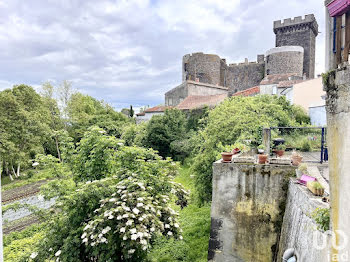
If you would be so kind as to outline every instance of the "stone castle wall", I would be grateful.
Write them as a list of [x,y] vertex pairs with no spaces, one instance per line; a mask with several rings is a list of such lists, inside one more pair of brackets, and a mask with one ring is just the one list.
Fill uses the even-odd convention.
[[183,63],[182,80],[184,81],[189,80],[196,81],[196,79],[199,79],[199,82],[222,86],[221,79],[221,59],[218,55],[210,54],[196,53],[191,54],[183,56]]
[[266,56],[265,68],[265,72],[267,75],[280,74],[292,73],[299,77],[303,77],[303,65],[304,51],[302,47],[298,46],[285,46],[273,48],[267,51]]
[[303,73],[305,73],[308,78],[314,78],[315,66],[315,45],[316,37],[318,34],[318,25],[314,15],[306,15],[304,20],[301,16],[291,19],[285,19],[283,22],[279,20],[274,22],[274,32],[276,35],[276,47],[285,46],[300,46],[304,48],[304,52]]
[[227,80],[227,85],[229,88],[229,96],[237,92],[242,91],[247,89],[258,85],[264,77],[265,65],[264,63],[256,63],[231,64],[228,69]]
[[198,80],[199,82],[226,87],[229,89],[229,94],[232,95],[232,94],[258,85],[264,77],[264,55],[258,55],[257,62],[248,62],[247,60],[243,63],[227,65],[226,60],[216,55],[199,53],[194,53],[183,56],[183,70],[182,75],[183,81],[190,80],[194,81]]

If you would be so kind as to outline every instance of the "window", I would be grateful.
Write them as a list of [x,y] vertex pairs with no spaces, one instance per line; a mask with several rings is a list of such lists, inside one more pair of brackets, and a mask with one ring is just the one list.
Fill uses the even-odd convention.
[[270,69],[267,69],[266,72],[267,75],[271,74],[270,73]]

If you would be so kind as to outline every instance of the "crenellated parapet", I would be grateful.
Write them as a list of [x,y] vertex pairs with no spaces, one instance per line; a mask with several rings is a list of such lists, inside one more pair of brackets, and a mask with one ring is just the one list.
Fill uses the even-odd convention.
[[312,14],[308,14],[310,15],[306,15],[304,19],[300,16],[294,18],[294,19],[290,18],[284,19],[282,23],[282,20],[274,21],[274,25],[273,30],[276,35],[279,32],[283,32],[283,33],[287,32],[291,32],[301,30],[306,30],[311,29],[314,33],[316,37],[318,34],[318,25],[315,16]]

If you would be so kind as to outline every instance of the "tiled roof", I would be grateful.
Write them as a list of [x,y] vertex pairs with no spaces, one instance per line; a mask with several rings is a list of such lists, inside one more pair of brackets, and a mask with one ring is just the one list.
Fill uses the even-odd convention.
[[135,115],[137,116],[144,116],[145,114],[145,112],[141,112],[137,114]]
[[172,107],[162,106],[154,106],[156,107],[149,108],[144,111],[146,113],[160,112],[164,112],[166,108],[167,109]]
[[282,87],[280,88],[286,87],[290,87],[294,85],[295,84],[301,83],[302,82],[306,80],[298,79],[300,80],[292,80],[286,81],[282,81],[278,83],[278,87]]
[[267,85],[274,84],[278,84],[283,81],[287,81],[294,80],[302,79],[303,78],[299,77],[292,73],[288,73],[290,74],[279,74],[269,75],[265,76],[265,77],[260,83],[260,85]]
[[221,102],[227,97],[227,94],[221,94],[217,95],[199,96],[189,96],[182,101],[177,107],[179,109],[186,110],[202,108],[206,106],[213,107],[214,107]]
[[253,96],[259,94],[260,94],[260,87],[258,86],[257,86],[241,91],[238,92],[233,94],[232,96]]

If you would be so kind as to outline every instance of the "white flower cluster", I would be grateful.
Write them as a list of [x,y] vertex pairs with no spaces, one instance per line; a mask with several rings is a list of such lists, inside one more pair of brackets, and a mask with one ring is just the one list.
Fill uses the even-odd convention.
[[96,217],[87,224],[81,237],[83,243],[92,247],[109,243],[108,239],[118,238],[122,240],[122,245],[125,255],[129,256],[139,250],[147,250],[150,246],[150,242],[152,235],[158,232],[167,235],[182,238],[179,234],[181,231],[176,220],[177,213],[168,206],[170,199],[168,195],[157,195],[153,196],[146,189],[146,185],[133,176],[132,178],[123,180],[117,184],[115,193],[110,198],[102,200],[99,208],[95,210]]

